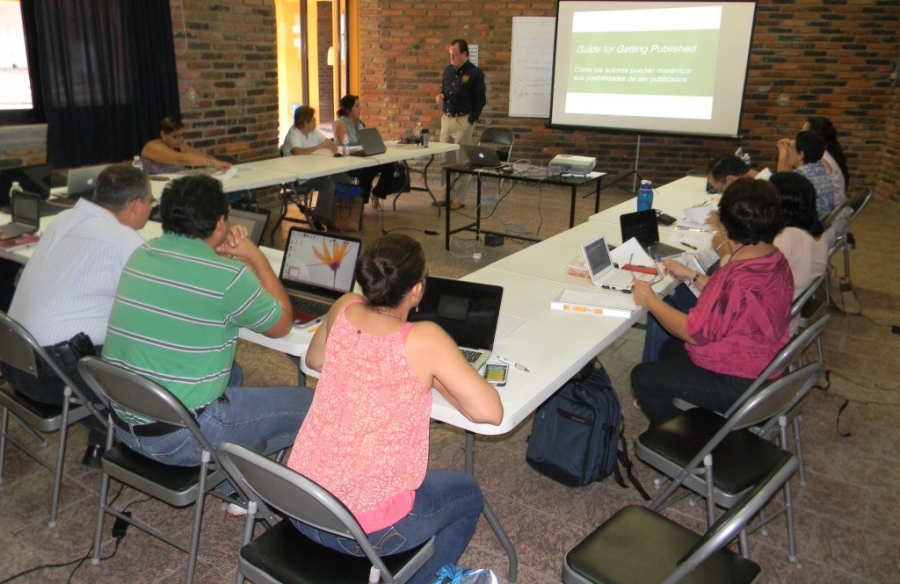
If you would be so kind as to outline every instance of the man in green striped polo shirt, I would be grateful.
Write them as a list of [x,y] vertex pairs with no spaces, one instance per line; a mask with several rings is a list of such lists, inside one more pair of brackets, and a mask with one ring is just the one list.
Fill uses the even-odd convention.
[[[284,336],[292,328],[289,298],[264,255],[248,238],[245,227],[227,227],[228,203],[219,181],[207,176],[191,176],[171,181],[164,190],[159,207],[164,235],[138,248],[128,261],[120,281],[110,317],[103,358],[145,376],[172,392],[188,409],[194,411],[202,431],[213,445],[228,441],[259,448],[267,454],[291,445],[311,403],[312,391],[304,387],[243,388],[241,370],[234,362],[239,327],[244,327],[273,338]],[[201,447],[186,429],[178,429],[132,415],[119,414],[116,434],[131,448],[155,460],[171,465],[190,466],[200,463]]]

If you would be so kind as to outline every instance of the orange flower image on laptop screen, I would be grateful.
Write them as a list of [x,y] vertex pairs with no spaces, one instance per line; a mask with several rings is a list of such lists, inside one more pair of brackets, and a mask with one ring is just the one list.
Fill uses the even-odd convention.
[[328,242],[323,242],[320,250],[313,245],[313,251],[320,260],[332,270],[333,274],[334,285],[336,286],[336,279],[337,273],[340,268],[343,261],[347,255],[349,248],[349,242],[332,242],[330,248]]

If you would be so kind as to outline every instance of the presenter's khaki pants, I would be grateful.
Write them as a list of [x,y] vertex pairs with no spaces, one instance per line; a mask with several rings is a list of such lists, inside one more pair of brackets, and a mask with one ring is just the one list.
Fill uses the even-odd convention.
[[[445,114],[441,116],[441,128],[440,141],[445,143],[468,144],[472,143],[474,124],[469,124],[467,116],[452,117]],[[450,201],[459,204],[464,204],[468,191],[470,175],[456,175],[452,180],[452,185]],[[443,154],[442,166],[450,166],[465,162],[465,158],[461,150]],[[440,177],[442,196],[446,191],[446,174],[442,171]]]

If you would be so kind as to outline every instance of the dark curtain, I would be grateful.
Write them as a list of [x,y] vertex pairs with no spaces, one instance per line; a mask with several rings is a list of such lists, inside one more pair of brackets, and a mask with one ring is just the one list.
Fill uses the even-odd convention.
[[158,135],[158,121],[167,114],[180,115],[171,15],[169,0],[22,0],[23,9],[31,11],[37,26],[37,51],[44,110],[48,126],[48,161],[55,167],[72,167],[103,162],[116,162],[130,159],[140,151],[144,143]]

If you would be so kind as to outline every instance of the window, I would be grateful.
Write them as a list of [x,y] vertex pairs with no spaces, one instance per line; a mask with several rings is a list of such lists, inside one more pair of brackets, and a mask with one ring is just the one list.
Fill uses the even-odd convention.
[[31,123],[43,121],[39,101],[36,91],[39,87],[37,80],[32,80],[29,65],[26,30],[29,20],[23,14],[20,0],[0,0],[0,86],[3,90],[0,94],[0,124],[12,124]]

